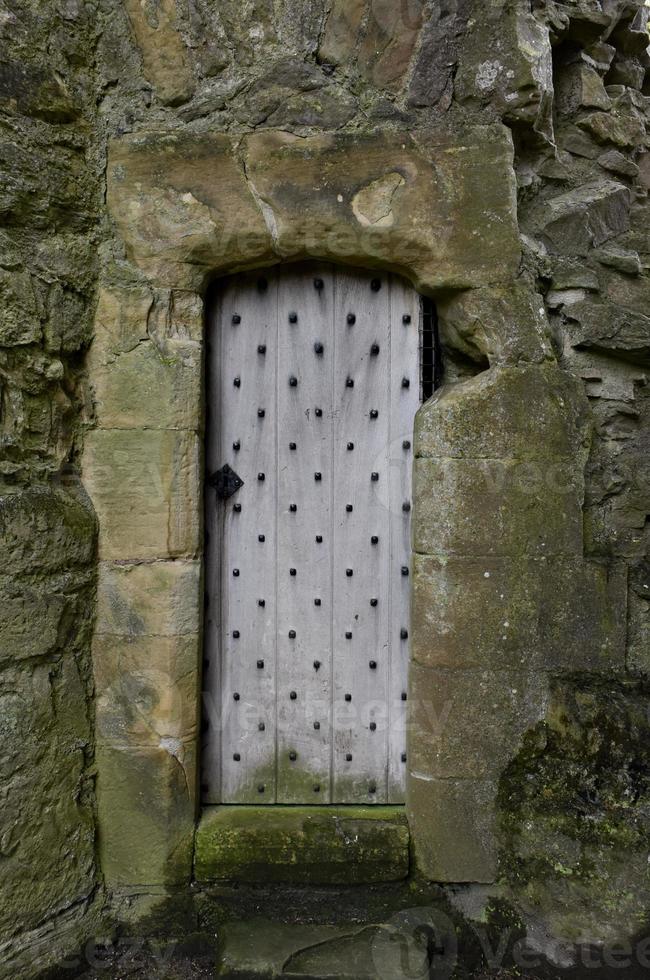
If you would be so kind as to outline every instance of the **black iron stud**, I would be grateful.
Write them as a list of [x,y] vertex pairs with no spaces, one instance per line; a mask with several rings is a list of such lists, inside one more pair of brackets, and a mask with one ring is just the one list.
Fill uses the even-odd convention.
[[264,482],[265,480],[265,475],[263,472],[259,472],[257,477],[259,482]]
[[232,323],[233,325],[237,325],[241,323],[241,316],[238,314],[233,314],[232,319]]
[[317,407],[316,409],[315,407],[315,413],[316,417],[322,417],[322,409]]
[[297,444],[295,442],[291,442],[289,445],[289,449],[294,452],[297,448]]
[[352,639],[352,632],[350,631],[346,631],[345,636],[348,640]]
[[264,667],[264,660],[260,660],[262,659],[258,660],[257,661],[257,669],[263,669]]
[[351,313],[347,313],[347,324],[351,326],[355,324],[356,322],[356,318],[355,314]]
[[319,721],[315,721],[313,724],[314,730],[320,730],[320,723]]
[[371,281],[371,289],[374,293],[380,291],[381,287],[381,280],[376,278]]
[[239,376],[238,376],[233,379],[233,383],[234,387],[239,388],[241,385],[241,380]]
[[315,287],[317,291],[321,291],[324,287],[324,283],[322,279],[320,278],[315,278],[314,281],[314,287]]
[[316,659],[313,663],[313,666],[316,671],[318,671],[319,670],[321,666],[321,662],[317,660]]
[[297,512],[297,506],[295,503],[291,503],[289,507],[290,512],[294,513]]
[[377,728],[376,722],[370,722],[369,727],[370,731],[376,731],[376,727]]
[[320,342],[316,342],[314,345],[314,350],[317,355],[322,355],[324,351],[324,345]]
[[296,312],[290,312],[288,317],[289,323],[294,324],[298,322],[298,316]]
[[263,534],[259,534],[258,536],[258,540],[260,543],[264,543],[265,541],[265,535]]
[[411,508],[411,503],[407,501],[405,501],[402,506],[402,511],[406,513],[410,512]]
[[401,384],[402,388],[406,389],[410,388],[410,381],[407,377],[403,377]]
[[233,694],[233,698],[235,701],[239,701],[240,699],[240,694],[236,692]]
[[351,702],[352,698],[352,696],[350,693],[346,693],[344,698],[346,702]]
[[265,292],[268,288],[268,280],[264,277],[260,277],[257,282],[257,287],[260,292]]
[[407,700],[407,692],[402,692],[401,695],[401,700],[404,702],[408,701]]
[[313,789],[315,793],[319,793],[321,788],[319,784],[315,784],[317,785],[314,785]]
[[233,756],[233,760],[237,762],[239,762],[241,758],[240,753],[234,753]]
[[348,577],[352,577],[353,575],[353,569],[351,568],[347,568],[346,571],[346,576]]
[[319,472],[315,472],[314,477],[315,481],[317,481],[317,482],[322,480],[322,474]]
[[265,731],[265,723],[263,722],[259,722],[258,725],[258,731],[263,732]]
[[261,598],[259,599],[258,600],[258,606],[262,607],[263,609],[265,606],[265,599]]
[[379,473],[377,472],[372,472],[371,475],[371,480],[376,483],[379,479]]
[[297,575],[297,570],[294,568],[290,568],[290,575],[294,577]]
[[233,508],[234,512],[239,513],[241,512],[242,508],[242,507],[241,503],[234,503]]
[[411,446],[411,444],[410,440],[404,440],[402,444],[402,448],[405,450],[410,450]]
[[233,630],[232,635],[234,639],[239,639],[240,637],[240,631],[238,630]]
[[260,355],[265,355],[267,350],[266,345],[263,344],[259,344],[257,350]]
[[346,380],[346,387],[351,388],[355,387],[354,386],[354,379],[348,376]]
[[377,787],[375,783],[371,783],[369,784],[369,788],[368,790],[370,795],[374,795],[376,792]]
[[241,444],[239,440],[238,440],[233,443],[232,447],[234,452],[238,452],[241,448]]
[[354,449],[354,443],[352,442],[348,442],[347,445],[347,450],[349,451],[353,451]]
[[257,413],[259,418],[264,418],[265,416],[265,409],[261,408],[259,408]]
[[316,541],[316,543],[322,543],[323,539],[322,535],[317,535],[315,539]]
[[352,761],[352,757],[353,758],[351,753],[346,753],[346,755],[345,757],[348,762]]
[[234,568],[233,571],[233,576],[235,577],[239,577],[240,572],[238,568]]
[[377,666],[377,662],[373,660],[369,661],[369,666],[371,670],[376,670]]
[[377,343],[373,343],[371,347],[370,352],[372,356],[376,356],[378,355],[380,351],[380,347]]
[[353,511],[353,505],[351,504],[347,504],[346,507],[346,512],[350,513],[351,512]]
[[295,639],[296,637],[296,631],[292,629],[290,629],[288,635],[290,639]]
[[401,759],[402,763],[406,763],[407,759],[407,755],[404,751],[402,754],[401,752]]
[[378,599],[373,597],[373,598],[370,599],[370,604],[373,608],[377,606],[378,604]]
[[373,545],[377,545],[379,541],[379,537],[377,535],[373,535],[372,537],[371,535],[371,544]]
[[408,639],[409,633],[408,635],[408,631],[405,627],[400,630],[400,636],[402,640]]
[[289,754],[289,759],[292,761],[296,761],[297,757],[297,753],[295,751],[291,751]]
[[290,699],[292,700],[296,700],[297,698],[297,692],[295,691],[291,691],[290,694]]
[[409,576],[409,570],[408,566],[405,565],[401,567],[401,572],[402,576],[407,577]]
[[370,409],[370,418],[373,419],[377,419],[379,414],[378,410],[374,409]]
[[263,794],[265,791],[265,787],[263,784],[259,784],[257,788],[259,794]]
[[298,383],[298,379],[294,376],[290,376],[289,381],[289,385],[292,387],[297,387]]
[[411,319],[412,319],[410,314],[404,314],[402,318],[402,321],[404,325],[408,325],[411,323]]
[[315,598],[314,601],[315,606],[321,606],[322,602],[323,601],[319,598]]

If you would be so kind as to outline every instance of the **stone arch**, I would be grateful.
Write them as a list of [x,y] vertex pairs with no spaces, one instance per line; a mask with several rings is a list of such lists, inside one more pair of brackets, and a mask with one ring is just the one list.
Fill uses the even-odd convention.
[[[540,299],[516,279],[520,257],[510,136],[503,126],[470,130],[461,142],[444,142],[428,133],[294,137],[286,132],[264,131],[239,139],[209,134],[147,133],[118,139],[110,146],[107,204],[126,252],[113,260],[99,301],[89,371],[95,395],[95,426],[86,436],[83,473],[100,522],[99,612],[94,647],[97,700],[100,853],[106,880],[115,891],[181,885],[190,881],[196,812],[196,763],[201,621],[201,476],[203,296],[213,276],[307,258],[397,271],[439,302],[444,344],[461,351],[468,345],[489,361],[491,370],[442,392],[421,409],[416,425],[412,711],[408,813],[417,864],[422,874],[439,881],[491,881],[495,873],[494,815],[497,777],[525,730],[543,716],[549,662],[564,669],[594,648],[560,633],[569,611],[552,604],[559,575],[569,591],[588,588],[603,601],[615,586],[582,559],[582,477],[586,448],[586,414],[581,387],[558,370],[547,348]],[[543,482],[548,471],[557,474],[557,492],[549,493]],[[537,601],[546,611],[531,626],[530,615]],[[604,630],[602,611],[591,629]]]

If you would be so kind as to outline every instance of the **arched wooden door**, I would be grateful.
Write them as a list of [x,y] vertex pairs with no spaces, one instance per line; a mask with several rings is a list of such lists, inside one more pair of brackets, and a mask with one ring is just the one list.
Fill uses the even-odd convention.
[[415,291],[398,276],[320,265],[278,267],[263,273],[243,274],[219,283],[208,319],[206,550],[203,783],[205,803],[401,803],[405,784],[405,726],[408,652],[411,466],[413,419],[420,402],[421,299]]

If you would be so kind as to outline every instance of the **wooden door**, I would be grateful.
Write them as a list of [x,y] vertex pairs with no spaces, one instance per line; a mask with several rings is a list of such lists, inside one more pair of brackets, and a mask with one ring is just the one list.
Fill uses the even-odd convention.
[[405,730],[409,612],[410,502],[413,420],[420,401],[419,353],[421,325],[420,297],[397,276],[321,265],[287,266],[222,281],[209,320],[206,522],[206,628],[205,633],[203,782],[205,803],[401,803],[405,784]]

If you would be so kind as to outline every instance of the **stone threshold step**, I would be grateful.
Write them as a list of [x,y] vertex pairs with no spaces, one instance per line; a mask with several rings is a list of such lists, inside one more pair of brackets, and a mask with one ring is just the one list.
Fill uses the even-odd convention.
[[200,886],[222,881],[324,885],[348,885],[400,881],[409,874],[409,831],[404,808],[397,806],[215,806],[204,809],[197,830],[195,853],[195,879]]
[[275,980],[280,977],[295,980],[403,980],[407,976],[413,980],[424,980],[429,977],[430,960],[425,935],[388,924],[343,927],[315,925],[289,925],[261,919],[227,924],[220,929],[216,976],[234,980]]

